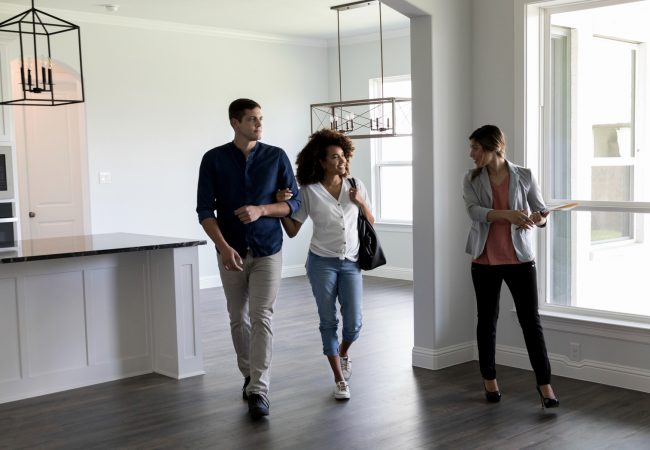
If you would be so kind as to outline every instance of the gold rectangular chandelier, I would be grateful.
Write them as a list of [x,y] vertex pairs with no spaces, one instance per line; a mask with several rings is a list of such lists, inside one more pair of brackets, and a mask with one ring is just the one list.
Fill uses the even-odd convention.
[[[330,7],[337,12],[337,27],[339,86],[339,101],[313,104],[310,105],[311,115],[311,129],[312,133],[324,128],[336,130],[354,139],[408,136],[412,135],[410,119],[411,98],[399,97],[384,97],[383,40],[382,13],[382,5],[381,0],[365,0]],[[343,101],[342,96],[340,13],[346,10],[374,5],[378,5],[379,13],[380,56],[381,75],[380,98],[353,100]]]

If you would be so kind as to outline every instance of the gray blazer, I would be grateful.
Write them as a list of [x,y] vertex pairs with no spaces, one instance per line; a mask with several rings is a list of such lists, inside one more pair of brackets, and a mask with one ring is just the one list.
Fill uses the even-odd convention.
[[[468,214],[472,220],[472,224],[466,246],[466,252],[476,259],[482,254],[488,235],[490,224],[487,219],[488,212],[492,210],[492,191],[487,168],[484,167],[479,175],[471,180],[472,169],[467,173],[463,181],[463,196]],[[506,161],[509,169],[509,208],[513,210],[525,209],[530,212],[545,211],[546,207],[539,188],[530,170]],[[535,254],[532,243],[532,230],[518,229],[515,225],[511,225],[511,236],[518,261],[527,262],[534,260]]]

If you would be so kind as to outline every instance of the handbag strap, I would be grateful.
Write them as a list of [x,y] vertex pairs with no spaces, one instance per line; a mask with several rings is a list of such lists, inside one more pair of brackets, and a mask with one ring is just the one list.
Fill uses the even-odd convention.
[[[356,184],[355,178],[351,177],[347,179],[349,180],[351,186],[356,189],[357,185]],[[359,216],[364,217],[365,217],[361,208],[357,208],[359,209]]]

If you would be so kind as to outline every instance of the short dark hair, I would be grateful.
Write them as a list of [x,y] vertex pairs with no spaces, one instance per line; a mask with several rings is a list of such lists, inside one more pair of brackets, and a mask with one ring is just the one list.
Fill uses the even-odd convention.
[[228,109],[229,119],[235,118],[239,123],[243,119],[246,110],[251,110],[257,108],[262,108],[259,104],[253,100],[245,98],[241,98],[235,100],[230,104]]
[[311,135],[308,142],[305,146],[299,153],[296,160],[297,170],[296,177],[300,185],[305,185],[317,183],[323,180],[325,173],[320,163],[327,158],[327,148],[333,145],[341,148],[346,159],[346,172],[345,176],[349,176],[349,164],[354,152],[354,146],[350,138],[339,132],[328,129],[323,129],[316,132]]

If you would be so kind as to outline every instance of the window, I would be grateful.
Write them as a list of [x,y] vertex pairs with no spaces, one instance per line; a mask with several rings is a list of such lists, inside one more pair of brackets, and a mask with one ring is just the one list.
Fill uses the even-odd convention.
[[[373,200],[376,210],[377,220],[383,222],[411,224],[413,207],[412,180],[412,136],[395,136],[375,139],[371,139],[371,146],[373,157],[373,175],[374,179]],[[411,97],[411,85],[410,76],[400,76],[384,78],[383,97]],[[411,133],[411,113],[408,109],[396,111],[396,114],[406,114],[400,120],[396,120],[397,128],[396,133]],[[381,78],[370,79],[370,98],[381,98]]]
[[541,162],[540,178],[547,202],[578,201],[580,206],[573,212],[552,212],[546,237],[542,239],[540,256],[544,267],[545,306],[582,308],[594,311],[650,316],[650,297],[645,281],[650,251],[650,183],[645,181],[650,175],[650,157],[645,130],[650,128],[646,110],[650,100],[650,77],[647,69],[647,44],[650,40],[650,31],[642,18],[650,14],[650,0],[634,2],[574,2],[542,10],[545,28],[539,47],[543,69],[540,83],[529,83],[527,99],[531,99],[537,89],[542,91],[543,102],[538,108],[543,130],[534,130],[534,118],[527,122],[528,134],[540,136],[541,155],[529,141],[527,159]]

